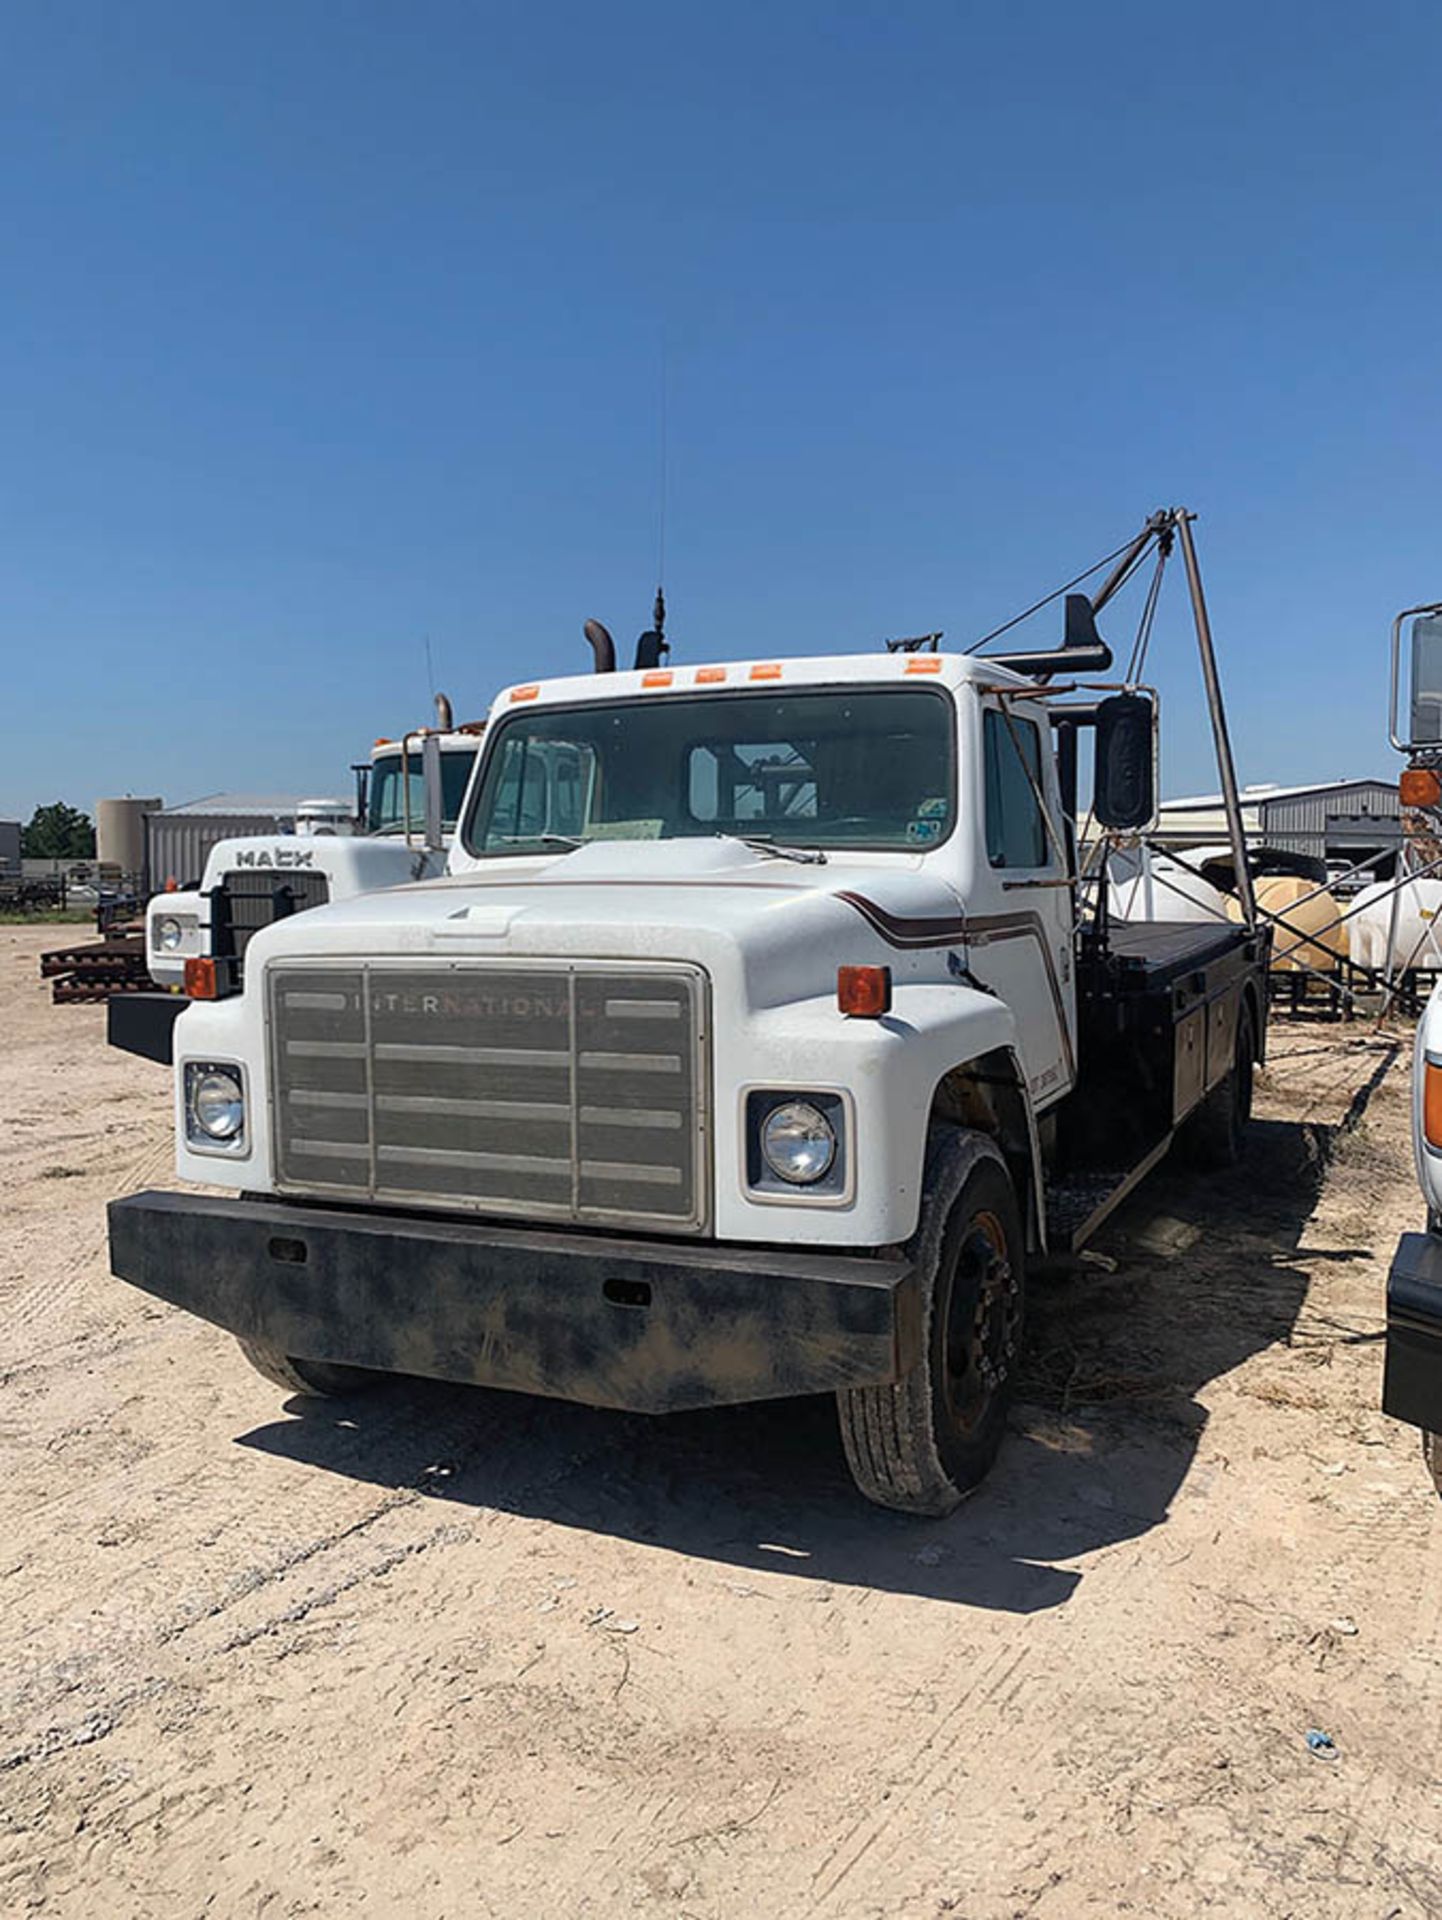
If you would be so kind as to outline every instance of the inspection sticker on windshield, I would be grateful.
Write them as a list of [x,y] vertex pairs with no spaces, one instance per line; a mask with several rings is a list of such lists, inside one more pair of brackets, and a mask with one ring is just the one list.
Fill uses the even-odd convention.
[[937,840],[941,833],[941,822],[935,819],[923,818],[908,822],[906,830],[908,841],[919,844],[928,844]]
[[660,839],[664,822],[658,818],[600,822],[583,829],[580,838],[587,842],[599,840],[626,840],[631,841]]

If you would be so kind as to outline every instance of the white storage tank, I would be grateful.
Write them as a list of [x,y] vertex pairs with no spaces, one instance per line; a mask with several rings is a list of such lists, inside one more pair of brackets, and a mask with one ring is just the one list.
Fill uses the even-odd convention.
[[1358,892],[1348,918],[1351,958],[1382,973],[1418,968],[1428,970],[1442,969],[1442,878],[1422,877],[1407,881],[1394,895],[1391,883],[1378,882]]
[[1108,908],[1111,916],[1118,921],[1211,922],[1228,920],[1227,896],[1202,876],[1167,855],[1144,846],[1109,861]]
[[139,882],[144,873],[146,864],[146,816],[161,811],[165,802],[159,797],[137,798],[128,797],[99,799],[96,804],[96,859],[101,866],[112,868],[127,878]]

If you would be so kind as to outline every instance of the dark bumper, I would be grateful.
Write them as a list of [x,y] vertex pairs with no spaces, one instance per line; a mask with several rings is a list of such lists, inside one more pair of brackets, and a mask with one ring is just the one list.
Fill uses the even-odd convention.
[[1388,1415],[1430,1431],[1442,1433],[1442,1238],[1422,1232],[1402,1235],[1388,1278],[1386,1347],[1382,1406]]
[[172,1039],[174,1022],[189,1004],[185,996],[166,992],[113,995],[107,1002],[107,1042],[112,1046],[166,1065],[173,1063]]
[[615,1408],[656,1413],[895,1381],[921,1351],[917,1277],[905,1260],[607,1237],[149,1191],[109,1204],[111,1266],[115,1275],[248,1339],[265,1342],[291,1355],[529,1392]]

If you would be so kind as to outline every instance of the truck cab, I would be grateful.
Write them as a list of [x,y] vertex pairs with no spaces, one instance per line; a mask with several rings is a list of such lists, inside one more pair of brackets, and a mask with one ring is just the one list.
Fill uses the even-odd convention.
[[[187,961],[202,958],[219,960],[241,973],[249,940],[262,926],[322,904],[441,873],[479,748],[480,726],[418,731],[400,740],[378,739],[362,767],[356,807],[334,800],[307,800],[298,807],[294,832],[226,838],[211,848],[198,886],[170,887],[153,895],[146,907],[146,966],[160,996],[129,996],[111,1003],[111,1044],[168,1062],[171,1027],[180,1008],[167,1000],[184,992]],[[427,835],[426,742],[432,743],[434,794],[430,802],[431,835]]]

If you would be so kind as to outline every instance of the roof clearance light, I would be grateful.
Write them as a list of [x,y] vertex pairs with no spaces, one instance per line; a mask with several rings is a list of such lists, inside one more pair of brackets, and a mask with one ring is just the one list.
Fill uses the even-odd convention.
[[892,984],[890,967],[883,965],[843,965],[837,971],[837,1003],[842,1015],[859,1018],[878,1018],[890,1012],[892,1001]]
[[1403,806],[1418,808],[1435,807],[1442,801],[1442,779],[1437,770],[1430,768],[1410,768],[1402,772],[1399,783],[1399,797]]
[[782,676],[782,668],[780,663],[762,663],[751,666],[749,678],[753,681],[779,680]]
[[702,667],[697,670],[694,677],[696,684],[701,685],[725,683],[727,673],[725,667]]
[[532,701],[538,698],[540,689],[538,685],[515,687],[510,694],[510,702],[515,703]]
[[213,1000],[218,998],[217,967],[213,957],[204,956],[186,958],[184,965],[184,988],[187,996],[196,999]]
[[904,670],[907,675],[934,675],[941,671],[943,663],[940,657],[933,655],[925,656],[909,656]]
[[674,676],[672,670],[658,670],[645,673],[642,679],[642,689],[658,689],[669,688],[672,684]]
[[1423,1108],[1423,1129],[1428,1146],[1442,1152],[1442,1068],[1428,1059],[1425,1066]]

